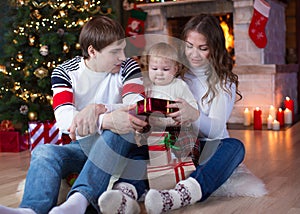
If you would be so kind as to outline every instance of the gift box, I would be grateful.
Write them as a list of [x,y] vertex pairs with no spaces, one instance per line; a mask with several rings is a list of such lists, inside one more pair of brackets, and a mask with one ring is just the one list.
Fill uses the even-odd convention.
[[159,117],[159,115],[163,115],[165,116],[166,114],[178,111],[178,108],[168,108],[166,107],[168,104],[175,103],[175,101],[165,100],[166,99],[151,98],[147,97],[137,102],[136,110],[136,114],[139,115],[149,115],[155,112],[161,114],[157,114]]
[[190,174],[194,171],[195,171],[195,166],[193,163],[191,158],[189,158],[189,159],[185,161],[181,161],[178,159],[174,159],[173,162],[166,165],[157,166],[153,166],[147,165],[147,174],[150,188],[153,189],[161,190],[174,188],[177,183],[181,180],[188,178]]
[[172,160],[171,150],[167,143],[165,142],[168,140],[169,134],[168,132],[152,132],[148,137],[147,141],[149,156],[149,164],[152,166],[157,166],[169,164]]
[[20,132],[16,131],[0,131],[0,152],[18,152],[23,151],[28,149],[28,142],[26,136],[27,135],[22,135]]
[[65,144],[70,142],[70,140],[67,136],[62,134],[56,125],[56,121],[47,121],[43,122],[29,122],[29,133],[30,141],[29,139],[30,146],[30,150],[32,150],[37,146],[43,144],[56,144],[60,145],[61,144]]

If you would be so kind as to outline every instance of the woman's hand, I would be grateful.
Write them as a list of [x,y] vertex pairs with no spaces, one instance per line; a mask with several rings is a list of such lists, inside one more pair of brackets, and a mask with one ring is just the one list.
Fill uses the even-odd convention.
[[171,104],[170,104],[166,107],[171,108],[178,108],[179,110],[175,112],[171,113],[166,116],[171,117],[179,124],[186,125],[191,123],[195,121],[199,118],[200,114],[200,112],[189,104],[183,99],[182,99],[179,98],[174,101],[177,103]]
[[80,136],[85,136],[96,132],[97,130],[97,124],[100,113],[101,114],[105,113],[106,111],[105,105],[101,104],[90,104],[83,109],[79,112],[77,114],[73,119],[72,123],[69,129],[70,133],[70,137],[72,140],[76,140],[76,133]]
[[137,105],[131,105],[131,106],[118,109],[112,112],[105,115],[104,116],[102,124],[102,129],[108,129],[112,131],[113,132],[120,134],[125,134],[134,131],[142,132],[144,127],[148,124],[148,123],[130,114],[129,115],[129,111],[134,110],[136,106]]

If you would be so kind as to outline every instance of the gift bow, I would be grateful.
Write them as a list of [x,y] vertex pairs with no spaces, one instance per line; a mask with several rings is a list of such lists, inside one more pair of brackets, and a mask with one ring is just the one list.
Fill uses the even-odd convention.
[[14,127],[11,121],[9,120],[3,120],[0,125],[0,131],[13,131],[14,129]]
[[164,144],[166,148],[170,148],[176,150],[180,150],[180,147],[174,145],[175,141],[176,143],[177,138],[176,136],[174,140],[173,138],[172,140],[171,135],[169,132],[164,138],[163,140],[158,143],[160,144]]

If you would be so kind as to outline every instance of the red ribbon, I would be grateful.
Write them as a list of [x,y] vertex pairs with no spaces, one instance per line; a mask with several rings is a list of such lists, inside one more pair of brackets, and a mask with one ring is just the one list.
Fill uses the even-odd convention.
[[169,149],[164,145],[150,145],[149,147],[148,145],[148,150],[151,151],[166,151]]
[[[176,183],[179,182],[179,181],[185,179],[185,173],[184,167],[187,166],[191,166],[195,164],[191,161],[181,162],[177,163],[175,159],[174,161],[175,162],[167,165],[157,166],[150,166],[149,170],[147,171],[150,173],[162,171],[174,169]],[[179,174],[180,176],[181,174],[181,179],[180,178]]]

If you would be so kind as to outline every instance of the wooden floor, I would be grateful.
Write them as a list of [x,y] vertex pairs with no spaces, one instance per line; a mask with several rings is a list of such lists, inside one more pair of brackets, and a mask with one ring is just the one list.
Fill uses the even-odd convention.
[[[269,192],[268,195],[260,198],[242,197],[229,198],[225,197],[210,197],[207,201],[190,206],[180,210],[171,212],[171,213],[200,214],[239,213],[256,214],[260,213],[267,214],[296,214],[300,213],[300,124],[299,122],[290,128],[280,131],[269,131],[265,130],[261,131],[245,130],[230,130],[231,136],[239,139],[244,142],[246,149],[246,155],[244,163],[255,175],[264,181]],[[19,153],[0,153],[0,204],[12,207],[17,207],[20,199],[20,192],[18,192],[18,183],[25,178],[30,156],[29,151]]]

